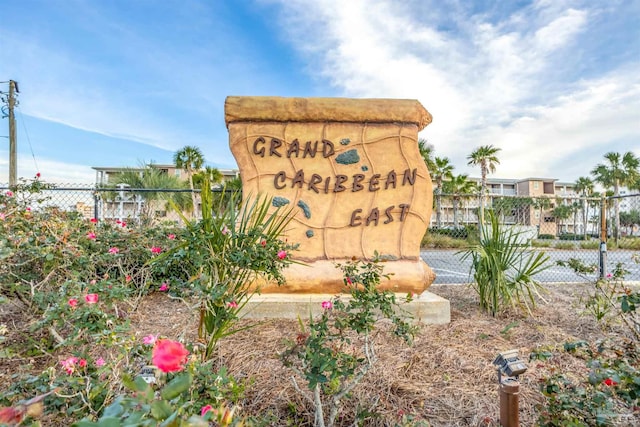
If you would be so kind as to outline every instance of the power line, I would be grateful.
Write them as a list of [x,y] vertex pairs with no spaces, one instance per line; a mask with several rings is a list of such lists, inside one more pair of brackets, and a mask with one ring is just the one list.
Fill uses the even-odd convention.
[[21,120],[25,133],[32,156],[36,170],[36,172],[39,172],[39,169],[32,146],[27,128],[25,119],[20,107],[19,106],[18,111],[19,111]]

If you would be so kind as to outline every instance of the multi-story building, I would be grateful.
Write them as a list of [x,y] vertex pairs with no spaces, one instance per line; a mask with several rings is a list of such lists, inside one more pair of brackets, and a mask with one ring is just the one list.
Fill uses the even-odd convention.
[[[536,227],[539,234],[582,233],[585,227],[583,216],[572,214],[570,220],[557,218],[554,213],[558,204],[570,206],[580,201],[579,196],[576,192],[574,183],[562,182],[554,179],[530,177],[523,179],[504,179],[488,178],[487,183],[487,195],[485,199],[485,206],[494,209],[500,216],[502,223]],[[442,226],[473,224],[478,224],[479,195],[469,195],[462,197],[455,213],[451,197],[443,194],[442,201]],[[435,225],[436,214],[434,209],[430,225]],[[480,178],[468,178],[478,184],[478,189],[481,182]],[[458,216],[456,222],[454,215]],[[578,211],[574,208],[572,212]]]

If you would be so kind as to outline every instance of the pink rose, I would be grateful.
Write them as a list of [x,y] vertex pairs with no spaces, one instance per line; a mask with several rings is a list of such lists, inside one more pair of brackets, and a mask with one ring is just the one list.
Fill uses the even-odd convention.
[[231,301],[227,303],[227,306],[230,308],[237,308],[238,306],[237,302],[235,301]]
[[80,359],[78,365],[81,367],[86,367],[87,363],[86,359]]
[[153,254],[158,254],[162,252],[162,248],[161,247],[153,246],[155,247],[151,247],[151,249],[150,249]]
[[326,310],[328,310],[332,309],[333,305],[331,301],[323,301],[321,304],[322,308]]
[[203,416],[208,412],[214,409],[213,408],[209,403],[201,408],[201,416]]
[[162,283],[160,287],[159,286],[159,291],[163,291],[163,292],[168,290],[169,288],[168,284],[166,283]]
[[171,372],[178,372],[183,370],[189,353],[183,345],[179,342],[166,339],[159,339],[156,342],[152,352],[152,362],[157,368],[166,373]]
[[78,300],[74,298],[72,298],[68,300],[68,304],[73,308],[75,308],[77,306],[78,302]]
[[131,282],[132,280],[132,276],[130,275],[126,275],[125,280],[127,282]]
[[223,227],[221,231],[222,234],[225,235],[229,234],[230,230],[228,229],[226,225],[224,226]]
[[168,239],[173,240],[176,238],[175,234],[168,234],[167,237]]
[[105,360],[101,357],[95,361],[96,368],[97,367],[103,367],[101,366],[105,365]]
[[95,224],[96,223],[98,222],[98,219],[94,218],[92,218],[91,217],[90,222]]
[[287,257],[287,252],[285,250],[281,250],[277,253],[277,257],[281,260],[282,260]]
[[96,234],[93,232],[88,232],[87,234],[87,238],[92,240],[96,239]]
[[85,296],[85,300],[87,303],[88,304],[94,304],[98,302],[98,294],[92,293],[93,294],[88,294]]
[[119,249],[116,247],[111,247],[108,252],[111,254],[117,254],[119,253]]
[[151,335],[144,336],[142,340],[143,344],[148,345],[153,345],[156,343],[157,339],[157,335],[149,334]]
[[5,193],[6,196],[9,197],[13,197],[14,193],[12,191],[8,190]]
[[40,172],[37,172],[35,176],[37,177],[35,178],[40,178],[41,176]]
[[74,372],[75,366],[75,365],[78,361],[78,357],[70,357],[67,359],[63,360],[60,362],[64,370],[70,375]]

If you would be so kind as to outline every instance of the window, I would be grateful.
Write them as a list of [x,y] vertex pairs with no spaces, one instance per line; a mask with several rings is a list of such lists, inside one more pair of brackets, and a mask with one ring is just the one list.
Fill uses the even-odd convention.
[[547,223],[551,223],[555,222],[555,218],[554,217],[550,217],[546,216],[544,218],[544,222]]
[[175,175],[176,177],[180,177],[181,175],[181,170],[179,169],[175,169]]
[[533,188],[534,190],[538,190],[539,188],[539,182],[535,181],[533,183]]

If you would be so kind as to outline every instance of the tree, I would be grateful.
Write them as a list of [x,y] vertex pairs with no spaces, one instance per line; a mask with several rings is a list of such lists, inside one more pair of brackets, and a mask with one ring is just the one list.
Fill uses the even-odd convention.
[[223,177],[222,173],[216,168],[206,166],[204,169],[199,171],[193,175],[193,182],[194,188],[198,189],[202,189],[202,184],[205,178],[207,178],[211,186],[214,186],[222,181]]
[[540,235],[541,228],[543,219],[543,211],[548,209],[552,206],[549,198],[545,197],[541,197],[539,198],[533,199],[533,204],[534,208],[539,210],[538,221],[538,235]]
[[620,222],[619,191],[621,186],[634,186],[640,175],[639,169],[640,161],[631,151],[622,154],[615,152],[609,152],[604,155],[605,162],[597,165],[591,172],[597,182],[601,183],[605,188],[613,188],[615,225],[614,234],[616,241],[620,238]]
[[468,175],[464,174],[452,176],[450,180],[445,182],[444,188],[447,193],[452,195],[453,206],[454,228],[459,228],[458,213],[459,201],[463,198],[472,195],[477,192],[477,184],[474,182],[468,179]]
[[441,201],[443,189],[443,182],[452,178],[452,173],[454,168],[449,159],[445,157],[444,158],[436,157],[433,160],[434,167],[430,170],[432,179],[435,183],[436,187],[434,192],[436,196],[436,227],[442,227],[441,214],[442,208]]
[[[147,165],[141,168],[127,168],[117,174],[109,180],[114,184],[110,186],[115,188],[118,184],[127,184],[131,189],[131,193],[139,202],[136,207],[136,217],[142,220],[150,220],[155,201],[166,201],[173,200],[178,207],[183,210],[190,210],[191,206],[189,205],[187,195],[183,192],[149,191],[150,190],[185,190],[185,183],[174,176],[170,176],[159,169],[149,165]],[[113,192],[114,197],[117,193]]]
[[589,204],[587,199],[593,195],[594,189],[594,183],[590,178],[586,177],[579,177],[575,183],[575,191],[583,198],[582,202],[583,222],[584,228],[583,232],[586,240],[588,219]]
[[634,226],[640,225],[640,211],[634,209],[629,212],[620,212],[620,218],[621,226],[627,227],[627,235],[633,235],[633,230]]
[[476,149],[467,157],[468,161],[468,165],[479,165],[481,170],[481,185],[480,208],[480,213],[479,224],[481,229],[484,219],[484,208],[485,198],[487,191],[487,174],[495,172],[496,165],[500,163],[497,154],[501,149],[490,145],[484,145],[486,146],[481,146]]
[[189,185],[191,192],[193,207],[192,214],[195,215],[197,204],[197,200],[194,188],[193,174],[201,169],[204,163],[204,157],[200,149],[194,146],[185,146],[174,154],[174,162],[177,168],[183,169],[187,172]]
[[421,156],[425,162],[430,174],[434,168],[434,158],[433,160],[434,153],[434,149],[433,145],[428,143],[426,139],[418,139],[418,144],[419,152]]
[[555,217],[556,221],[557,234],[560,235],[562,232],[562,228],[563,222],[571,216],[572,210],[571,206],[562,204],[560,200],[558,200],[558,204],[552,211],[552,215]]

